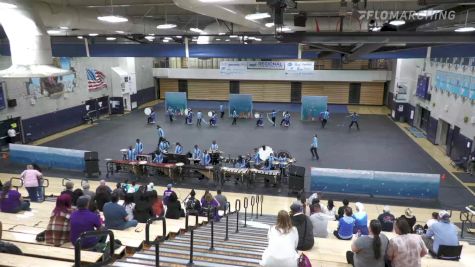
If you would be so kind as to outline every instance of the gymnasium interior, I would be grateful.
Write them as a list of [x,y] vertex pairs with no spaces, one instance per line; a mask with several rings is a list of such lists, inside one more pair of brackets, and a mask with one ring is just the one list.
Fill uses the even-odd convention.
[[[458,241],[453,258],[428,253],[420,257],[418,266],[474,266],[475,255],[475,1],[426,0],[13,0],[0,0],[0,182],[18,192],[30,207],[14,213],[0,211],[0,266],[110,266],[125,267],[148,266],[281,266],[263,264],[271,231],[282,211],[290,212],[296,201],[308,208],[315,204],[309,201],[316,192],[320,205],[340,208],[344,199],[355,210],[355,202],[364,203],[368,222],[389,209],[396,219],[405,214],[422,227],[436,213],[446,212],[455,228]],[[133,195],[141,189],[156,191],[161,202],[163,192],[172,187],[184,212],[178,220],[155,214],[127,229],[104,229],[82,233],[81,238],[100,237],[107,241],[105,248],[98,250],[82,249],[80,239],[53,245],[45,241],[45,232],[51,230],[52,213],[64,191],[78,190],[79,199],[85,196],[86,187],[93,191],[104,185]],[[328,237],[313,237],[313,248],[295,251],[299,257],[292,266],[350,267],[346,254],[361,233],[355,233],[351,240],[342,240],[332,234],[340,229],[338,214],[328,222]],[[187,205],[191,189],[199,198],[220,191],[227,199],[224,205],[199,213],[188,212]],[[23,171],[34,169],[40,173],[33,198]],[[400,235],[394,231],[383,232],[390,240]],[[20,253],[8,252],[6,244],[15,246]],[[101,209],[96,211],[103,222],[104,215]],[[3,186],[0,201],[6,200]]]

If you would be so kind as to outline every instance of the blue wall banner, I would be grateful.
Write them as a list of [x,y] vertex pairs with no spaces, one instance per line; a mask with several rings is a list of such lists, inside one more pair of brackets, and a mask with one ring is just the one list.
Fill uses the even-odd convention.
[[232,113],[235,108],[240,118],[241,117],[248,118],[252,118],[253,105],[252,100],[252,95],[250,94],[230,94],[229,97],[229,116],[232,116]]
[[181,115],[185,114],[185,109],[187,109],[187,96],[185,92],[166,92],[165,95],[165,110],[168,110],[170,107],[176,115]]
[[314,120],[319,118],[321,113],[327,110],[327,106],[328,98],[327,96],[303,96],[301,100],[301,120]]

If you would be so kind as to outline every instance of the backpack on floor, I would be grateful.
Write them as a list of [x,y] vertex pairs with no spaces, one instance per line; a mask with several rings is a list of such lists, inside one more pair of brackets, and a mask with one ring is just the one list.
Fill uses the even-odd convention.
[[0,253],[14,254],[19,255],[23,255],[22,251],[15,245],[11,243],[0,241]]
[[303,253],[302,252],[298,260],[298,267],[312,267],[311,263],[308,257]]

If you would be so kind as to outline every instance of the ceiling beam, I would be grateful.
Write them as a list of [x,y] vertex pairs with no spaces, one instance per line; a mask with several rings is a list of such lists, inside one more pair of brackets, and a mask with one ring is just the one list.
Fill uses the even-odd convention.
[[350,49],[345,49],[341,47],[336,47],[320,44],[311,44],[310,43],[309,48],[315,48],[322,51],[329,51],[338,53],[343,54],[348,54],[352,53],[348,50]]
[[277,39],[283,42],[291,42],[307,44],[337,43],[344,44],[383,44],[401,43],[412,44],[448,44],[475,43],[475,33],[441,32],[320,32],[318,33],[284,33],[277,36]]
[[343,60],[346,62],[355,60],[364,55],[366,55],[376,50],[377,50],[383,46],[383,44],[371,43],[373,44],[363,44],[360,46],[354,49],[351,54],[348,54],[343,56]]

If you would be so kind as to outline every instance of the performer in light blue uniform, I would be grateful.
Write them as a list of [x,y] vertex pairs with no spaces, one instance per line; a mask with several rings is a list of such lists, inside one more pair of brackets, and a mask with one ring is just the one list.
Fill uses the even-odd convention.
[[137,155],[141,155],[143,152],[143,145],[140,141],[140,139],[136,139],[135,149],[135,153],[136,151]]
[[159,154],[155,153],[155,157],[153,161],[155,163],[163,163],[164,157],[164,156],[162,152],[158,153]]
[[149,124],[153,124],[156,123],[156,112],[152,109],[150,114],[147,119],[147,123]]
[[329,109],[325,110],[327,111],[321,112],[320,116],[321,120],[322,129],[325,128],[326,123],[327,124],[330,114],[328,110]]
[[312,155],[312,159],[315,158],[318,160],[319,160],[319,156],[317,151],[318,147],[318,138],[316,133],[312,140],[311,148],[310,150]]
[[287,162],[287,159],[285,155],[283,154],[281,154],[278,158],[280,170],[281,172],[281,176],[285,176],[285,169],[287,165],[288,164],[284,164]]
[[215,140],[213,140],[211,145],[210,148],[211,151],[216,151],[220,148],[219,147]]
[[209,121],[210,126],[216,126],[217,124],[217,116],[216,112],[212,111],[212,115]]
[[233,120],[232,125],[236,125],[237,123],[238,114],[236,110],[237,109],[233,109],[232,114]]
[[220,116],[221,120],[223,118],[225,113],[224,109],[224,105],[220,104],[219,109],[221,114]]
[[200,111],[198,111],[196,115],[197,119],[197,126],[201,126],[202,118],[202,112]]
[[195,162],[199,160],[201,160],[202,154],[201,150],[199,149],[198,145],[195,145],[193,150],[192,157],[195,161],[196,160]]
[[201,159],[201,165],[205,166],[209,166],[211,162],[211,157],[205,149]]
[[354,112],[348,117],[351,117],[351,122],[349,126],[349,129],[351,129],[354,123],[355,125],[356,123],[357,130],[359,130],[359,125],[358,121],[359,119],[359,115],[355,112]]
[[165,133],[163,129],[162,129],[160,125],[157,125],[157,130],[158,136],[159,138],[163,138],[165,137]]
[[177,142],[176,145],[175,150],[175,154],[182,154],[183,150],[183,148],[179,142]]
[[272,110],[271,115],[271,119],[273,123],[274,128],[276,125],[276,111],[274,110]]
[[273,169],[273,162],[275,159],[274,154],[272,153],[270,153],[270,155],[266,163],[265,170],[269,170]]
[[132,146],[129,146],[129,148],[127,152],[127,160],[131,161],[136,160],[136,153]]
[[159,145],[159,149],[162,153],[166,153],[168,151],[169,147],[169,142],[164,138],[163,137],[160,141]]
[[188,110],[188,114],[185,119],[185,124],[192,124],[193,114],[192,110],[191,109],[190,107]]
[[169,117],[170,122],[173,122],[174,111],[173,110],[170,106],[167,111],[167,113]]

